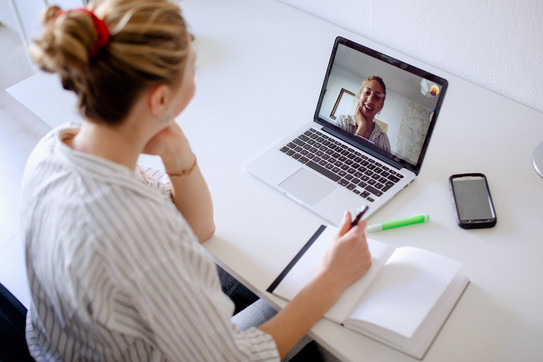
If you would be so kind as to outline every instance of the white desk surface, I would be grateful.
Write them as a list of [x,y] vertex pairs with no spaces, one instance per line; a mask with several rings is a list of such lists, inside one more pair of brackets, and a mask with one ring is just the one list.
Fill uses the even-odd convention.
[[[188,135],[213,194],[217,229],[216,235],[204,245],[220,262],[275,306],[285,303],[264,291],[322,220],[250,176],[245,170],[246,163],[294,129],[312,118],[334,38],[342,35],[434,72],[448,79],[450,84],[421,173],[417,179],[368,221],[374,223],[424,212],[431,214],[430,223],[370,235],[393,246],[411,245],[435,251],[461,261],[471,283],[423,360],[432,361],[541,361],[543,357],[543,285],[539,279],[543,274],[543,181],[532,168],[532,152],[543,139],[543,114],[402,55],[328,23],[271,0],[188,0],[180,3],[196,39],[198,89],[194,100],[178,120]],[[481,172],[487,174],[498,217],[497,226],[491,229],[466,231],[456,226],[448,183],[449,175],[462,172]],[[347,360],[410,361],[411,357],[322,319],[312,330],[311,335],[339,356]],[[9,89],[10,93],[52,126],[75,117],[69,96],[62,95],[56,79],[37,74]]]

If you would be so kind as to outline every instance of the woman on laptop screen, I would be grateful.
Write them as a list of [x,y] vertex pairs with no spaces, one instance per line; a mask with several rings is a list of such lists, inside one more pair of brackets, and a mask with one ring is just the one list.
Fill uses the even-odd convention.
[[[346,212],[340,231],[333,239],[316,275],[295,299],[277,314],[261,300],[243,310],[232,319],[235,305],[222,290],[216,266],[211,257],[199,244],[213,235],[215,230],[212,199],[190,143],[175,119],[191,101],[195,91],[194,75],[195,55],[185,22],[177,5],[169,0],[98,0],[89,2],[88,8],[63,11],[55,6],[48,6],[43,13],[44,32],[29,50],[33,59],[43,70],[59,74],[64,87],[77,95],[79,111],[85,120],[80,124],[68,124],[53,130],[41,140],[29,158],[22,183],[22,231],[25,243],[27,272],[31,294],[26,336],[30,352],[37,361],[127,360],[132,361],[276,361],[285,356],[334,303],[345,288],[362,276],[372,264],[364,234],[365,221],[350,228],[351,214]],[[136,164],[142,152],[160,157],[166,173],[146,169]],[[251,314],[256,304],[270,312],[268,320],[260,321]]]
[[337,118],[336,123],[338,127],[357,136],[365,138],[372,142],[378,147],[388,152],[391,152],[391,146],[387,135],[375,121],[375,117],[383,108],[386,96],[386,87],[384,82],[379,76],[370,76],[363,81],[361,87],[355,96],[356,106],[356,110],[354,115],[341,115]]

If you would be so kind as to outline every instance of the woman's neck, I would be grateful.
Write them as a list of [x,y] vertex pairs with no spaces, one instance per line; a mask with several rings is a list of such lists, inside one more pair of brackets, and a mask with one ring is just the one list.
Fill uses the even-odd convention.
[[121,126],[113,127],[108,125],[85,121],[77,134],[72,138],[65,141],[66,144],[75,150],[106,159],[125,166],[131,169],[135,169],[138,158],[145,143],[141,138],[135,128],[127,127],[124,122]]

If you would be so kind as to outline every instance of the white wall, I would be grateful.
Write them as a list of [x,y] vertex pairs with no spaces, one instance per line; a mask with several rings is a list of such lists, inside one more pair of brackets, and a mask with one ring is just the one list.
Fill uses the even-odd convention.
[[521,0],[517,1],[503,0],[408,0],[279,0],[395,50],[528,106],[543,112],[543,0]]
[[[333,23],[400,52],[543,112],[543,0],[443,0],[383,0],[278,0]],[[0,20],[8,25],[12,24],[8,11],[8,0],[0,0]],[[61,0],[69,2],[82,2],[82,0]],[[31,0],[15,0],[24,3]]]

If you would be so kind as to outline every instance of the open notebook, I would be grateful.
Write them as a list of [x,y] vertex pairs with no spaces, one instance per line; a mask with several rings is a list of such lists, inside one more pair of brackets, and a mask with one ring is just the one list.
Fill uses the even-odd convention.
[[[461,271],[461,263],[447,257],[420,248],[408,247],[394,248],[375,240],[367,239],[372,257],[372,266],[366,274],[343,292],[339,299],[324,316],[329,319],[419,359],[423,357],[469,283],[468,279]],[[307,283],[315,273],[321,259],[331,239],[337,232],[337,227],[322,225],[269,287],[267,291],[290,301]]]

